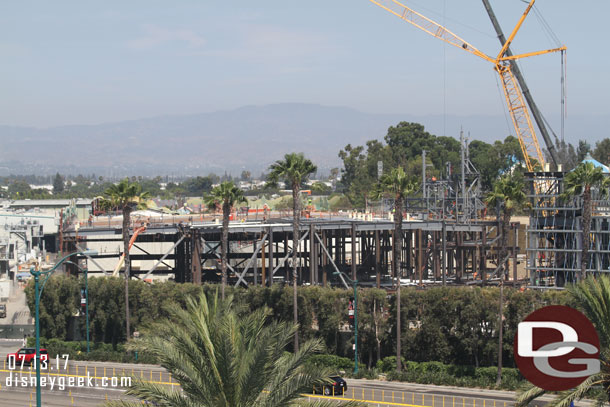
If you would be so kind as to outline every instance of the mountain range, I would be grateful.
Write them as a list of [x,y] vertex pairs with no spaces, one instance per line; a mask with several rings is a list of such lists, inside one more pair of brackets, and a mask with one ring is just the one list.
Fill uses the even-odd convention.
[[[491,142],[505,138],[509,133],[506,118],[499,116],[425,116],[390,114],[372,114],[345,107],[331,107],[312,104],[285,103],[261,106],[248,106],[230,110],[190,115],[166,116],[94,125],[75,125],[43,128],[0,126],[0,174],[13,173],[94,173],[111,176],[134,175],[197,175],[228,172],[237,175],[245,168],[255,175],[288,152],[302,152],[316,163],[322,172],[339,165],[338,151],[347,144],[360,145],[371,139],[383,139],[389,127],[402,121],[421,122],[431,134],[459,137],[460,128],[473,139]],[[608,128],[608,118],[596,118],[597,122],[583,119],[579,129]]]

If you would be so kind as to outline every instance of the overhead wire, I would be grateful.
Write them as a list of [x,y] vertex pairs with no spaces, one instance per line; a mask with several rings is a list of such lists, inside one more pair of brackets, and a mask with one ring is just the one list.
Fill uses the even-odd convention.
[[[560,87],[561,91],[560,102],[561,105],[560,110],[560,124],[561,128],[560,130],[561,140],[562,144],[565,140],[565,118],[567,115],[567,107],[566,102],[567,94],[566,79],[567,75],[566,58],[566,53],[562,50],[560,54],[561,62],[561,72]],[[534,14],[542,27],[542,30],[554,47],[560,47],[562,44],[558,36],[556,35],[551,26],[535,4],[533,7]],[[548,122],[548,121],[541,112],[544,121],[553,134],[557,141],[557,136]],[[525,3],[529,3],[530,1],[520,0]]]
[[507,110],[505,107],[505,100],[503,91],[500,87],[499,80],[499,76],[494,74],[493,76],[495,79],[496,84],[500,100],[500,104],[502,112],[503,112],[509,136],[512,136],[512,130],[513,128],[510,123],[507,114]]
[[[443,21],[443,26],[447,27],[446,26],[446,20],[466,28],[490,38],[496,38],[496,35],[491,33],[487,31],[483,31],[475,27],[464,23],[459,20],[450,17],[446,17],[445,12],[445,3],[443,3],[443,9],[442,13],[429,8],[417,1],[410,0],[407,2],[416,6],[418,10],[425,10],[427,14],[434,15],[438,17],[442,17]],[[400,0],[401,2],[406,3],[406,0]]]

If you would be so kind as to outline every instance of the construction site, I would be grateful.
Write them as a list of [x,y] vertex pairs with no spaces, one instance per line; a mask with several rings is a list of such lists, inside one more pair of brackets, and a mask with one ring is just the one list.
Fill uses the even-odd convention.
[[[489,56],[442,25],[395,0],[370,0],[375,5],[436,38],[491,63],[500,81],[507,108],[523,156],[519,160],[525,171],[530,207],[526,215],[512,220],[509,227],[509,236],[501,236],[499,208],[487,208],[481,184],[481,175],[470,159],[467,141],[460,132],[460,168],[450,169],[440,178],[426,176],[426,151],[422,151],[422,175],[419,191],[405,201],[399,262],[392,256],[395,227],[391,211],[392,200],[381,200],[378,211],[333,213],[306,209],[300,215],[298,244],[294,245],[291,214],[272,211],[254,219],[247,213],[234,212],[228,230],[228,259],[229,281],[236,286],[265,285],[291,282],[292,267],[298,268],[298,284],[347,285],[338,272],[348,273],[363,286],[388,287],[397,285],[468,284],[496,284],[502,281],[533,288],[560,288],[573,280],[580,267],[582,252],[582,198],[562,199],[564,172],[553,139],[557,139],[536,104],[517,63],[520,59],[561,52],[562,74],[566,46],[514,55],[509,48],[534,5],[532,0],[509,35],[505,36],[488,0],[482,1],[500,42],[500,48],[496,56]],[[220,281],[220,246],[222,227],[217,214],[195,214],[177,220],[147,215],[131,219],[131,276],[148,281],[160,278],[197,283]],[[88,271],[117,276],[122,267],[122,231],[119,217],[113,218],[93,218],[87,223],[62,218],[59,233],[59,252],[66,253],[93,250],[97,255],[87,257]],[[607,217],[610,202],[595,195],[587,271],[594,273],[608,272],[610,265],[610,240]],[[609,168],[587,156],[587,160],[608,176]],[[509,253],[508,258],[498,259],[502,248]],[[78,267],[67,265],[69,272],[78,273]],[[507,247],[499,247],[502,240],[509,242]],[[297,265],[291,258],[296,251]],[[397,275],[391,273],[396,262]]]

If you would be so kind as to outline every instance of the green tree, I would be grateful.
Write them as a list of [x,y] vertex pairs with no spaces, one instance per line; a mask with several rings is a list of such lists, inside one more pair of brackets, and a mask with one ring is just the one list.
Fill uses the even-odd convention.
[[26,181],[22,180],[14,180],[8,187],[8,193],[10,197],[18,199],[23,199],[30,198],[32,191],[31,187]]
[[[595,399],[597,405],[601,406],[610,401],[610,278],[602,275],[596,278],[590,277],[574,285],[568,287],[569,294],[592,322],[596,329],[600,340],[600,362],[601,368],[600,372],[589,377],[576,388],[562,392],[548,405],[556,407],[569,407],[572,403],[580,400],[585,397]],[[543,389],[533,386],[519,394],[516,403],[516,407],[525,407],[532,401],[546,393]],[[601,387],[603,391],[597,391],[596,387]]]
[[[170,318],[153,324],[140,339],[134,340],[133,347],[156,357],[160,363],[180,385],[180,391],[137,379],[126,393],[147,402],[167,406],[262,407],[310,405],[302,399],[301,394],[328,382],[329,370],[305,364],[311,356],[323,348],[319,340],[305,342],[299,351],[293,354],[286,353],[285,349],[298,329],[297,325],[269,320],[269,309],[261,308],[252,312],[238,309],[231,304],[231,297],[226,301],[221,300],[215,295],[206,296],[202,293],[197,300],[188,298],[185,309],[178,305],[169,306]],[[108,406],[140,406],[141,402],[110,402]],[[334,406],[335,401],[327,400],[314,405],[321,406]]]
[[330,194],[331,190],[331,188],[324,183],[322,182],[316,182],[311,186],[312,194],[317,195],[326,195]]
[[205,177],[197,176],[197,177],[188,179],[181,183],[180,185],[189,196],[201,196],[205,193],[211,190],[213,182],[209,177]]
[[610,164],[610,138],[606,138],[602,140],[597,142],[596,143],[595,148],[592,154],[593,158],[607,165]]
[[[284,156],[284,160],[278,160],[269,167],[270,172],[268,176],[270,183],[275,184],[279,180],[283,180],[292,189],[293,205],[293,246],[292,244],[293,291],[294,295],[293,302],[294,324],[298,323],[297,285],[298,249],[300,237],[299,221],[300,219],[300,191],[302,186],[309,178],[313,174],[317,171],[317,167],[301,153],[289,153]],[[294,336],[294,343],[295,353],[299,348],[299,336],[297,331]]]
[[134,182],[130,183],[127,177],[117,184],[113,184],[104,192],[107,205],[118,209],[122,211],[123,220],[122,225],[122,235],[124,250],[125,278],[125,295],[126,337],[130,338],[129,300],[129,292],[128,294],[130,275],[130,269],[131,265],[129,253],[130,227],[130,217],[131,213],[134,209],[146,207],[146,200],[149,199],[149,193],[143,192],[140,183]]
[[583,162],[564,177],[564,191],[562,196],[565,200],[575,196],[582,196],[582,242],[580,272],[578,278],[581,279],[586,278],[586,270],[589,259],[590,233],[593,200],[592,199],[592,188],[598,188],[601,195],[605,195],[610,184],[609,179],[605,177],[600,167],[595,167],[593,163],[589,162]]
[[222,212],[222,227],[221,250],[221,262],[222,284],[221,293],[223,300],[225,297],[225,287],[227,283],[227,262],[228,234],[229,219],[233,206],[238,203],[247,202],[242,190],[237,187],[232,181],[225,181],[218,186],[212,189],[211,193],[204,198],[205,203],[208,208],[215,211],[220,205]]
[[396,285],[397,291],[396,302],[397,300],[397,325],[396,329],[397,335],[397,371],[401,371],[401,318],[400,314],[401,304],[400,296],[401,288],[400,279],[402,274],[400,268],[402,245],[402,233],[403,211],[405,200],[408,196],[415,193],[419,187],[418,183],[414,178],[407,175],[402,167],[397,167],[388,174],[381,177],[377,191],[377,196],[380,197],[386,193],[391,195],[394,199],[394,233],[392,239],[393,247],[392,264],[393,274],[397,281]]
[[65,185],[65,181],[63,177],[58,173],[57,172],[53,180],[53,195],[57,195],[63,192],[64,190]]
[[501,232],[500,247],[498,259],[498,265],[502,278],[508,273],[508,265],[507,267],[509,242],[508,242],[510,223],[511,218],[515,211],[524,207],[527,203],[527,198],[524,189],[524,185],[520,177],[513,175],[505,175],[497,180],[492,191],[487,195],[486,202],[488,205],[497,210],[499,207],[501,214]]
[[589,143],[588,143],[584,140],[579,140],[579,143],[577,149],[577,160],[579,163],[583,161],[587,155],[591,153],[591,147]]
[[366,209],[368,202],[368,196],[376,179],[373,175],[369,173],[367,162],[372,159],[372,155],[364,153],[364,147],[360,146],[352,147],[349,143],[344,149],[339,152],[339,156],[342,160],[344,164],[344,168],[342,171],[342,178],[341,182],[347,187],[347,196],[353,205]]

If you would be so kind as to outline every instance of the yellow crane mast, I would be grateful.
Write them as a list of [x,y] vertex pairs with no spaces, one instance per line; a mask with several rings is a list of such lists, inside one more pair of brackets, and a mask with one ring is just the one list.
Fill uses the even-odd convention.
[[516,55],[506,55],[514,38],[534,4],[535,0],[531,0],[528,6],[509,37],[498,54],[495,58],[487,55],[443,26],[395,0],[368,0],[391,13],[431,35],[481,58],[493,64],[495,70],[500,76],[509,112],[521,147],[528,171],[535,171],[535,159],[543,170],[546,162],[536,135],[522,92],[516,79],[511,70],[510,61],[533,56],[565,50],[565,45],[559,48],[537,51]]

